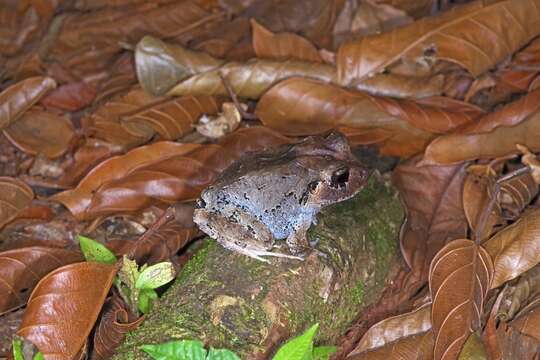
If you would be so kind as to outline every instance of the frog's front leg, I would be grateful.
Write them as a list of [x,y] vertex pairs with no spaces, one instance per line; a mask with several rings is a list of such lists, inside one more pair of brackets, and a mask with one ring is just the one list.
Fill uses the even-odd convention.
[[286,241],[290,251],[294,254],[302,256],[300,255],[307,253],[311,248],[307,236],[307,232],[310,228],[311,222],[303,222],[295,226],[292,232],[288,236]]

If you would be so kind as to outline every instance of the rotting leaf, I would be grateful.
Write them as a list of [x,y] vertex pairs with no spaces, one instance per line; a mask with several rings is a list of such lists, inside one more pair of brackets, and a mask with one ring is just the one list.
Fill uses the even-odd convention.
[[502,230],[490,239],[484,243],[485,248],[492,258],[495,269],[494,278],[490,288],[495,288],[507,281],[515,278],[526,271],[530,269],[540,262],[540,208],[534,208],[524,213],[516,222]]
[[72,359],[84,345],[97,318],[116,273],[116,268],[111,265],[84,262],[63,266],[50,273],[39,282],[31,295],[20,327],[17,334],[34,343],[46,358],[53,356],[57,359]]
[[480,329],[484,300],[489,289],[493,278],[493,264],[487,251],[470,240],[464,239],[457,239],[446,245],[433,259],[429,273],[429,282],[432,301],[432,324],[435,337],[434,354],[434,359],[455,359],[459,354],[463,345],[472,331]]
[[40,100],[47,92],[56,87],[56,83],[51,77],[38,77],[28,78],[11,86],[0,93],[0,130],[3,129],[20,117],[23,113]]
[[80,82],[75,82],[61,85],[41,99],[40,103],[46,107],[53,107],[68,111],[77,111],[91,104],[96,95],[96,88],[82,81]]
[[540,306],[537,306],[527,313],[522,314],[510,323],[512,327],[521,333],[534,338],[538,341],[540,341]]
[[0,228],[1,228],[15,218],[21,210],[30,204],[34,196],[32,189],[25,183],[19,179],[8,177],[0,177]]
[[4,130],[6,137],[17,147],[28,154],[35,155],[40,153],[51,159],[57,158],[66,152],[74,135],[74,131],[72,123],[67,117],[36,109],[30,109],[17,120]]
[[492,3],[478,1],[455,7],[437,16],[421,19],[409,25],[384,33],[365,37],[345,44],[340,47],[337,57],[338,76],[341,84],[347,85],[356,80],[361,80],[372,74],[380,72],[400,58],[405,58],[414,62],[433,62],[436,58],[454,62],[465,68],[474,76],[481,74],[527,43],[540,32],[540,23],[536,20],[540,17],[538,0],[511,1],[506,0]]
[[[410,156],[423,150],[427,143],[438,134],[447,132],[461,125],[469,123],[481,113],[476,107],[457,102],[440,102],[441,108],[433,105],[438,102],[430,101],[426,107],[422,103],[408,100],[398,100],[372,96],[364,92],[352,91],[314,80],[302,78],[290,78],[271,88],[260,100],[255,112],[265,125],[287,135],[311,135],[337,129],[345,133],[352,144],[377,144],[384,155]],[[449,111],[455,107],[457,111]]]
[[497,319],[504,321],[508,321],[514,318],[514,316],[532,301],[540,294],[540,264],[537,265],[520,276],[518,280],[515,284],[508,284],[504,289],[501,303],[496,315]]
[[41,278],[52,270],[64,265],[82,260],[82,254],[78,252],[56,248],[51,248],[39,246],[32,246],[0,252],[0,314],[16,307],[24,304],[30,295],[31,291]]
[[306,39],[294,33],[281,33],[275,34],[260,24],[255,20],[251,18],[253,48],[257,57],[279,60],[283,60],[292,59],[315,62],[323,62],[317,50],[313,44]]

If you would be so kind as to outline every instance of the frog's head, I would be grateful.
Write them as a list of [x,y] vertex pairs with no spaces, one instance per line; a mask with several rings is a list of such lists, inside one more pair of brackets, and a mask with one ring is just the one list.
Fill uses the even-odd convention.
[[312,148],[309,154],[304,154],[303,160],[305,167],[309,168],[312,176],[302,200],[308,205],[323,206],[343,201],[352,197],[360,191],[365,185],[370,174],[369,170],[356,159],[352,152],[345,136],[340,133],[335,131],[323,137],[319,136],[309,138],[304,144],[311,144]]

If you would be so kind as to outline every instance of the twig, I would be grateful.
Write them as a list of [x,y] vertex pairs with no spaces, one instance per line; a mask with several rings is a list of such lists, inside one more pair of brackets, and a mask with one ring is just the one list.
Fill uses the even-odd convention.
[[222,72],[223,71],[219,71],[219,75],[226,90],[229,96],[232,100],[236,108],[242,117],[243,118],[249,120],[256,120],[258,119],[256,115],[246,112],[242,107],[237,97],[230,84]]
[[175,210],[174,206],[169,206],[163,213],[148,229],[142,236],[137,239],[127,254],[126,254],[128,258],[133,259],[137,251],[139,244],[143,243],[153,234],[166,223],[174,217],[175,217]]

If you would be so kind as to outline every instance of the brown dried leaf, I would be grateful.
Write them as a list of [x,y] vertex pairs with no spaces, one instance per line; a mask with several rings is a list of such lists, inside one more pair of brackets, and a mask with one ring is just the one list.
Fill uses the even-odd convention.
[[129,310],[125,305],[121,298],[115,294],[107,303],[104,311],[94,335],[93,351],[90,357],[91,360],[106,360],[112,358],[116,348],[122,343],[127,333],[137,328],[145,318],[145,315],[135,319],[129,314]]
[[77,188],[55,195],[53,199],[62,203],[79,219],[88,219],[107,214],[139,210],[155,201],[169,203],[179,201],[191,200],[198,196],[200,191],[205,187],[224,169],[245,152],[259,150],[271,146],[290,142],[290,140],[266,128],[254,127],[239,130],[222,139],[221,143],[208,145],[161,142],[137,148],[123,155],[105,161],[91,171],[79,184]]
[[158,95],[163,95],[179,82],[195,74],[209,71],[218,67],[223,63],[223,60],[216,59],[206,53],[189,50],[181,46],[172,44],[168,44],[157,38],[146,36],[139,41],[135,50],[135,65],[139,82],[144,90],[151,94]]
[[201,146],[196,144],[182,144],[164,141],[137,148],[123,155],[113,157],[104,161],[94,168],[81,180],[76,188],[59,193],[52,197],[53,200],[60,202],[68,208],[76,217],[83,216],[85,210],[90,204],[93,194],[105,183],[122,178],[139,168],[161,161],[163,161],[178,155],[187,153]]
[[116,272],[115,266],[92,262],[84,262],[63,266],[50,273],[39,282],[29,299],[22,323],[17,333],[37,346],[46,358],[71,360],[85,344],[111,286]]
[[482,1],[476,1],[469,4],[454,7],[438,16],[421,19],[411,24],[383,34],[369,36],[342,45],[338,51],[337,64],[340,84],[348,84],[355,80],[361,80],[370,75],[379,72],[402,57],[418,62],[439,59],[455,62],[469,71],[473,76],[477,76],[495,65],[527,43],[540,32],[540,5],[537,0],[512,1],[507,0],[486,4]]
[[462,124],[469,122],[480,113],[477,109],[469,107],[467,112],[464,105],[456,112],[448,111],[442,107],[426,106],[407,100],[397,100],[372,96],[363,92],[355,92],[313,80],[301,78],[292,78],[281,82],[275,86],[262,97],[257,106],[256,113],[264,124],[287,135],[310,135],[325,132],[335,128],[345,133],[353,144],[378,144],[383,154],[403,156],[410,156],[423,150],[427,143],[438,133],[444,133]]
[[493,276],[493,267],[490,256],[482,247],[467,239],[457,239],[446,245],[435,257],[432,262],[429,273],[429,280],[432,303],[432,323],[435,336],[434,359],[454,359],[458,357],[464,344],[472,331],[478,330],[481,325],[481,318],[484,300],[489,289]]
[[352,84],[351,87],[360,90],[368,92],[372,95],[396,97],[397,98],[414,98],[418,99],[423,98],[441,95],[443,92],[445,84],[445,79],[443,74],[424,77],[415,77],[392,74],[378,74],[374,76]]
[[534,338],[538,341],[540,341],[540,306],[537,306],[529,312],[520,316],[513,321],[509,324],[515,329],[521,333]]
[[384,346],[388,344],[403,338],[413,336],[431,330],[431,303],[422,306],[410,312],[388,318],[372,326],[363,336],[351,355]]
[[535,266],[540,260],[540,209],[536,208],[525,213],[516,222],[502,230],[493,237],[484,243],[485,248],[492,258],[495,267],[494,280],[491,285],[493,289],[514,278]]
[[503,68],[494,73],[498,80],[509,86],[516,92],[524,92],[528,90],[532,82],[540,71],[540,37],[534,40],[526,47],[517,53],[509,64]]
[[32,77],[19,82],[11,86],[0,93],[0,130],[3,129],[20,117],[23,113],[40,100],[47,92],[56,87],[56,83],[52,78],[44,77]]
[[310,42],[304,38],[293,33],[281,33],[275,34],[260,24],[255,20],[251,18],[253,48],[257,57],[262,58],[266,58],[276,60],[284,60],[291,59],[315,62],[323,62],[315,46]]
[[41,104],[47,107],[53,107],[67,111],[77,111],[91,104],[96,95],[96,88],[84,82],[73,82],[65,85],[61,85],[41,99]]
[[420,359],[425,360],[429,360],[433,359],[433,348],[434,340],[432,331],[428,331],[423,333],[407,337],[402,338],[392,343],[387,344],[383,347],[360,353],[353,353],[345,359],[350,360],[386,360],[390,359],[403,360],[416,360]]
[[540,151],[540,137],[535,135],[540,133],[540,88],[516,101],[494,112],[485,115],[476,122],[462,128],[454,133],[441,136],[433,141],[426,149],[423,164],[448,164],[461,162],[465,160],[502,157],[518,152],[516,144],[524,145],[533,151]]
[[326,64],[293,60],[277,61],[273,60],[253,59],[244,63],[230,62],[217,69],[203,73],[197,74],[181,82],[172,88],[167,94],[172,96],[187,95],[228,95],[221,76],[225,77],[235,94],[241,97],[257,99],[274,84],[293,76],[299,76],[316,79],[326,82],[335,82],[336,71],[334,67]]
[[66,152],[74,135],[74,131],[72,123],[67,117],[37,109],[30,109],[17,121],[5,129],[4,133],[11,143],[21,150],[31,155],[42,154],[51,159],[59,157]]
[[204,96],[186,96],[178,98],[167,99],[150,103],[132,112],[123,113],[120,117],[122,124],[138,124],[152,128],[163,140],[175,140],[192,131],[192,125],[204,114],[214,115],[218,113],[223,102],[224,98]]
[[511,319],[533,299],[540,294],[540,265],[537,265],[521,275],[516,283],[508,285],[503,292],[504,294],[499,308],[497,312],[497,318],[503,321],[507,321]]
[[58,248],[51,248],[40,246],[33,246],[0,252],[0,313],[2,313],[24,304],[30,295],[31,291],[41,278],[51,271],[59,267],[71,263],[84,260],[80,252],[71,251]]
[[426,276],[425,271],[438,251],[451,240],[463,237],[467,234],[467,225],[461,201],[462,188],[465,177],[465,165],[441,166],[418,166],[418,157],[396,166],[393,176],[393,183],[399,191],[407,210],[407,220],[403,225],[400,235],[401,250],[404,257],[410,267]]
[[34,194],[31,188],[25,183],[15,178],[7,177],[0,177],[0,228],[1,228],[15,218],[21,210],[25,208],[32,201]]

